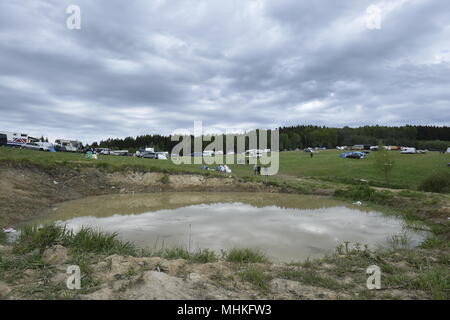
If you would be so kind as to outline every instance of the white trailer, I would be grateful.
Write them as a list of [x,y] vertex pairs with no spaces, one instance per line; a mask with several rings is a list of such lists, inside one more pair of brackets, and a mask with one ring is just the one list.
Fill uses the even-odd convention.
[[21,144],[25,144],[29,142],[29,139],[28,134],[16,132],[0,131],[0,134],[2,134],[6,135],[8,144],[13,143]]
[[80,151],[83,147],[82,143],[80,141],[66,140],[62,139],[58,139],[56,140],[55,141],[55,147],[59,150],[57,151],[62,151],[75,152]]
[[416,154],[416,148],[412,147],[405,147],[404,149],[403,147],[401,153],[404,154]]

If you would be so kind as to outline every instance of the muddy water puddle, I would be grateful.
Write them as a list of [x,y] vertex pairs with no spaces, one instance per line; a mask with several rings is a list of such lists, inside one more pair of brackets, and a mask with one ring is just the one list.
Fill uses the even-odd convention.
[[367,210],[338,201],[321,197],[285,194],[251,193],[191,193],[181,192],[126,195],[116,195],[93,197],[57,204],[50,215],[50,220],[66,224],[76,231],[84,225],[110,232],[117,232],[122,239],[135,242],[139,246],[153,248],[180,246],[194,250],[198,248],[208,248],[216,250],[238,247],[260,248],[274,261],[300,261],[334,252],[336,246],[346,241],[353,243],[367,244],[371,248],[387,245],[392,236],[407,236],[411,246],[419,244],[426,235],[406,230],[401,219],[386,216],[381,213]]

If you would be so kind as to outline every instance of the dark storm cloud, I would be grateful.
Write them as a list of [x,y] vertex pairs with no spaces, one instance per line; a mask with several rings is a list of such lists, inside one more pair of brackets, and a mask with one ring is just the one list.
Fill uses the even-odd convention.
[[[334,126],[376,124],[392,125],[413,124],[450,125],[450,44],[450,4],[446,1],[406,0],[384,1],[304,1],[294,0],[272,1],[257,0],[241,1],[143,1],[35,1],[7,2],[0,2],[0,113],[0,130],[19,130],[52,138],[63,137],[92,141],[114,136],[124,136],[151,133],[168,133],[177,128],[190,128],[195,120],[204,120],[204,126],[216,128],[267,128],[281,125],[314,124]],[[66,25],[66,9],[71,3],[81,7],[81,30],[67,30]],[[381,11],[381,30],[370,30],[366,27],[367,7],[377,5]]]

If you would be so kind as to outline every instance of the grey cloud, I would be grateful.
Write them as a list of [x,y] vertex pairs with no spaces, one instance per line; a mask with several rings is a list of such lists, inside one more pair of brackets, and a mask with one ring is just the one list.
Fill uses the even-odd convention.
[[[82,30],[72,31],[65,28],[66,8],[72,1],[46,0],[47,1],[0,2],[0,112],[5,116],[0,119],[0,130],[18,130],[54,138],[68,136],[90,142],[110,137],[121,137],[149,133],[168,133],[177,128],[191,128],[194,120],[204,120],[204,126],[226,128],[272,127],[281,125],[314,124],[334,126],[376,124],[390,125],[413,124],[450,125],[450,58],[448,40],[450,33],[450,4],[445,1],[407,0],[383,1],[302,1],[294,0],[272,1],[257,0],[243,1],[122,1],[77,1],[82,13]],[[383,9],[381,30],[365,29],[365,9],[374,3]]]

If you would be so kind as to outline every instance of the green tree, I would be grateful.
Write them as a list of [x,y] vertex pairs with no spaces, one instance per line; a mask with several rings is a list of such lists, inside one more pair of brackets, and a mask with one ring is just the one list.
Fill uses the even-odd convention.
[[292,147],[293,148],[300,148],[302,147],[301,142],[301,138],[299,134],[294,132],[291,137],[290,139]]
[[384,149],[383,145],[379,145],[378,147],[378,151],[374,152],[374,164],[375,168],[381,172],[384,176],[385,182],[389,182],[395,162],[390,151]]

